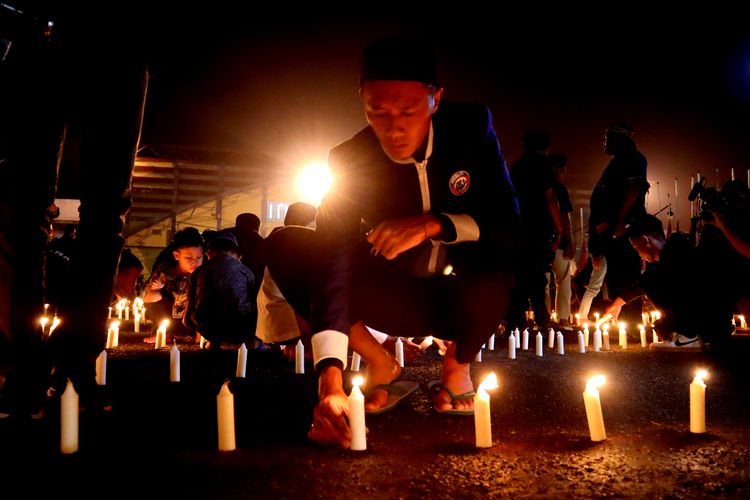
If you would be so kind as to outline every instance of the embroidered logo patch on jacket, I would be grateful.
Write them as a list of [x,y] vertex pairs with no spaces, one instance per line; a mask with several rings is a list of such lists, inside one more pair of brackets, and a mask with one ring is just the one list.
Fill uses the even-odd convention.
[[459,196],[464,194],[468,190],[470,183],[470,177],[468,172],[462,170],[454,173],[449,180],[449,184],[450,190],[453,195]]

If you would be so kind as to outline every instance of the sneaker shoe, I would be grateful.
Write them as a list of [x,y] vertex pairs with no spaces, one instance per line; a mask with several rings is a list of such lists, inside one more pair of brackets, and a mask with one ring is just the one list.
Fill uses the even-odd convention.
[[651,350],[673,352],[700,352],[705,350],[706,346],[698,336],[692,338],[684,336],[678,333],[674,333],[671,341],[662,341],[649,344]]

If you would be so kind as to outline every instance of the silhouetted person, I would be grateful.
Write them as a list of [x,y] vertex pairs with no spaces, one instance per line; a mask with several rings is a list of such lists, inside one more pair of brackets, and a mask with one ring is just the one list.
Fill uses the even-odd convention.
[[[242,263],[252,271],[254,276],[263,276],[263,272],[265,267],[265,260],[263,246],[263,237],[259,234],[260,224],[260,220],[258,216],[252,213],[240,213],[235,220],[235,227],[229,229],[235,236],[239,245],[240,254]],[[260,285],[256,283],[254,292],[256,296]]]

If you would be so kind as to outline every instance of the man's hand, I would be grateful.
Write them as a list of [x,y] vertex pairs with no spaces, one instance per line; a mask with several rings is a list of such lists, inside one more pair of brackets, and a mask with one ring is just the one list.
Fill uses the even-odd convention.
[[419,216],[388,220],[381,223],[367,235],[367,241],[372,244],[371,254],[376,255],[380,254],[388,260],[394,259],[400,254],[419,245],[427,239],[438,235],[442,230],[439,220],[434,215],[427,214]]
[[153,279],[149,287],[150,292],[151,291],[158,291],[164,288],[165,284],[164,282],[157,279]]
[[321,444],[337,445],[345,449],[350,446],[351,434],[347,419],[348,413],[348,399],[343,389],[342,370],[339,366],[327,366],[320,371],[319,378],[319,402],[314,411],[312,426],[308,434],[309,438]]
[[611,314],[614,321],[617,321],[622,308],[626,303],[621,297],[617,297],[610,306],[606,308],[603,315]]

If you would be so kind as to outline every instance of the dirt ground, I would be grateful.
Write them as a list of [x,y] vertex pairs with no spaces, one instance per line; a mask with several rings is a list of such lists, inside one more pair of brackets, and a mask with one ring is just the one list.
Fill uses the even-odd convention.
[[[72,456],[59,454],[59,416],[52,407],[42,421],[10,419],[0,422],[0,498],[7,499],[53,494],[57,497],[142,498],[563,498],[567,497],[686,498],[750,498],[750,392],[748,360],[750,338],[733,338],[729,351],[697,354],[654,353],[631,344],[627,351],[578,354],[570,337],[564,357],[547,348],[542,359],[522,350],[515,361],[507,359],[504,340],[496,343],[504,349],[484,352],[484,360],[471,368],[476,383],[493,370],[501,383],[491,397],[493,448],[474,448],[474,418],[436,414],[424,386],[440,373],[440,356],[434,348],[405,368],[401,378],[418,381],[423,387],[390,412],[368,418],[368,451],[354,452],[320,447],[306,440],[317,385],[309,363],[307,375],[294,375],[294,366],[276,350],[252,355],[246,379],[231,381],[235,399],[237,451],[218,452],[215,397],[225,376],[233,375],[237,354],[231,345],[219,354],[205,352],[188,343],[182,343],[182,383],[169,383],[169,353],[142,343],[142,335],[122,333],[120,347],[109,351],[108,382],[114,409],[104,415],[84,410],[80,417],[80,451]],[[588,375],[605,373],[608,382],[600,391],[608,440],[597,444],[590,441],[582,395]],[[707,368],[707,434],[697,435],[689,433],[689,385],[697,367]]]

